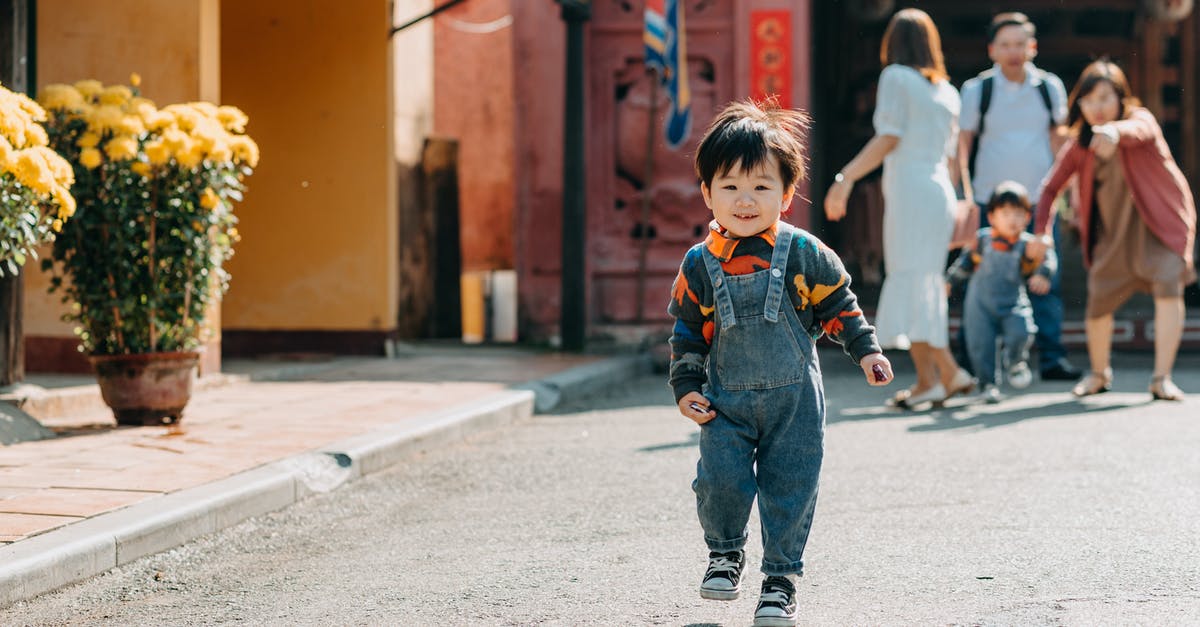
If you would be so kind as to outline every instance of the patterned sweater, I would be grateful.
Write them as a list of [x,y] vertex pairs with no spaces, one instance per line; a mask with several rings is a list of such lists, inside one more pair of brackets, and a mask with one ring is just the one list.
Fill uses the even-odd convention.
[[[989,245],[994,249],[1007,252],[1012,250],[1019,243],[1023,246],[1035,238],[1031,233],[1023,232],[1014,240],[992,235],[992,228],[986,227],[978,230],[975,243],[962,249],[960,255],[946,272],[946,280],[956,287],[960,287],[970,280],[982,260],[981,248]],[[1026,279],[1036,273],[1051,280],[1057,271],[1057,259],[1053,249],[1047,249],[1044,258],[1040,263],[1026,256],[1023,249],[1020,261],[1020,275]]]
[[[670,342],[672,351],[669,379],[677,401],[691,391],[699,392],[706,381],[705,362],[715,333],[715,294],[701,255],[706,248],[718,259],[726,275],[743,275],[769,269],[778,225],[753,237],[737,238],[726,236],[723,228],[713,220],[707,239],[691,248],[685,256],[674,285],[668,311],[676,320]],[[799,229],[793,241],[784,278],[788,295],[802,325],[814,340],[825,334],[842,345],[844,350],[856,363],[869,354],[882,352],[872,326],[868,324],[850,287],[850,278],[837,254],[808,232]]]

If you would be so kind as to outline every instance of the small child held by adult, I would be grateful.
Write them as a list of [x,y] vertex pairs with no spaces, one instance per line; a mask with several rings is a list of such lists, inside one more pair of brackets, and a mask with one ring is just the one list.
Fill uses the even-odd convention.
[[681,414],[701,425],[697,476],[692,485],[710,559],[699,590],[703,599],[734,600],[739,595],[750,509],[757,497],[762,531],[764,578],[754,620],[756,626],[796,624],[795,578],[803,572],[802,558],[813,517],[823,450],[825,411],[824,393],[815,342],[823,333],[839,343],[860,366],[870,386],[886,385],[894,375],[850,288],[850,278],[838,256],[814,236],[781,220],[804,172],[803,134],[808,118],[799,111],[781,109],[771,103],[736,102],[726,107],[715,119],[700,142],[695,159],[702,195],[713,216],[706,239],[685,253],[668,310],[675,320],[671,342],[670,382]]
[[963,322],[968,352],[974,372],[983,386],[983,399],[991,404],[1002,400],[1000,388],[1001,378],[996,369],[997,339],[1002,340],[1008,383],[1014,389],[1024,389],[1030,385],[1033,377],[1029,367],[1029,350],[1036,332],[1030,300],[1025,287],[1027,280],[1031,291],[1042,295],[1049,290],[1057,265],[1056,255],[1035,236],[1025,230],[1032,218],[1030,201],[1025,187],[1013,181],[1004,181],[996,187],[987,204],[987,216],[991,226],[980,229],[973,244],[965,248],[947,272],[948,289],[967,283],[963,309]]

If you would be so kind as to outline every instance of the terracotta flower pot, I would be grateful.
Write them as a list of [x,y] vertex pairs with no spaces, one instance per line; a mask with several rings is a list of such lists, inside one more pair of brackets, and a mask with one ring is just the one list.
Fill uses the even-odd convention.
[[112,410],[118,424],[145,426],[172,424],[181,420],[183,410],[190,398],[195,370],[199,359],[199,352],[164,352],[140,354],[88,356],[96,372],[103,399]]

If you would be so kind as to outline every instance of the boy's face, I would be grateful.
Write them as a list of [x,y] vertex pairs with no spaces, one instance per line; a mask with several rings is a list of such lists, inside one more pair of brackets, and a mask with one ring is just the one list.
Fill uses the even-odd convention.
[[769,156],[760,169],[749,172],[742,171],[741,163],[736,164],[729,172],[715,176],[710,187],[702,182],[701,189],[706,204],[712,211],[716,220],[733,237],[748,237],[758,234],[774,225],[782,213],[790,204],[795,186],[786,186],[782,178],[778,161],[773,154]]
[[1019,25],[1008,25],[997,31],[994,39],[988,46],[989,57],[993,62],[1010,71],[1015,71],[1036,56],[1036,40],[1030,37],[1023,27]]
[[988,213],[988,218],[993,230],[993,234],[1010,240],[1017,238],[1026,228],[1030,220],[1029,212],[1017,205],[1004,204],[998,206]]

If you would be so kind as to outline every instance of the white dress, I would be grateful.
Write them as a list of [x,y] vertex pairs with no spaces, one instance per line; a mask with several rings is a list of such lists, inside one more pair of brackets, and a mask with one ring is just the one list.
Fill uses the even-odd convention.
[[878,339],[885,348],[909,349],[912,342],[924,342],[936,347],[948,346],[948,317],[943,275],[952,231],[956,203],[946,160],[956,149],[960,106],[959,94],[947,80],[933,85],[918,71],[906,66],[893,64],[885,67],[880,76],[873,123],[877,135],[893,135],[899,138],[898,146],[884,159],[882,185],[885,204],[883,232],[885,275],[875,320]]

